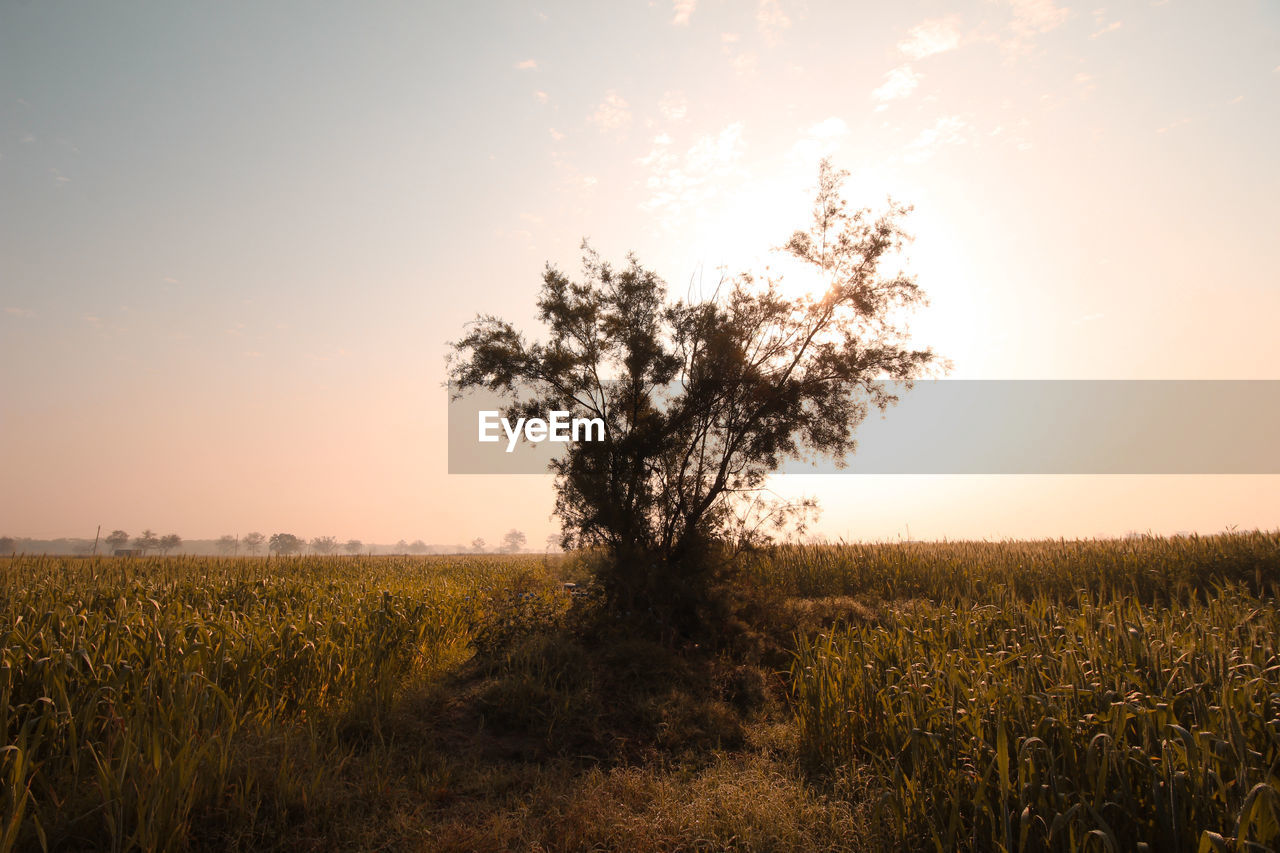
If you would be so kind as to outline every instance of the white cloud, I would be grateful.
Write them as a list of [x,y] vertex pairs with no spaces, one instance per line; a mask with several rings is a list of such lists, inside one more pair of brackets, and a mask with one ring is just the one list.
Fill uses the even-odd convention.
[[516,63],[514,67],[519,70],[536,70],[538,66],[538,62],[534,59],[528,59]]
[[1119,29],[1123,26],[1123,21],[1116,20],[1109,23],[1101,25],[1099,29],[1094,32],[1090,35],[1090,39],[1096,39],[1108,33],[1113,32]]
[[1156,134],[1163,134],[1169,131],[1190,123],[1192,119],[1188,117],[1182,117],[1156,130]]
[[1013,13],[1013,20],[1011,26],[1017,34],[1039,34],[1048,32],[1056,28],[1066,21],[1069,16],[1069,8],[1056,6],[1052,0],[1008,0]]
[[565,135],[554,128],[549,129],[549,133],[553,140],[558,142],[563,140],[565,137]]
[[688,102],[686,97],[681,91],[669,91],[664,93],[658,104],[659,109],[665,119],[672,121],[680,121],[688,115]]
[[971,129],[968,123],[961,116],[953,115],[940,118],[930,127],[920,132],[914,140],[906,146],[904,160],[911,163],[923,162],[933,156],[943,146],[964,144],[967,140]]
[[740,166],[745,150],[742,123],[732,123],[718,133],[701,136],[681,155],[671,151],[671,139],[664,134],[656,138],[652,151],[638,162],[650,169],[646,184],[650,196],[640,205],[645,210],[658,212],[667,224],[679,220],[693,208],[716,195],[723,180],[740,174]]
[[839,146],[842,139],[850,134],[849,127],[843,119],[833,116],[815,124],[806,129],[802,137],[794,143],[787,156],[792,162],[803,164],[807,169],[821,159],[834,153]]
[[910,30],[907,39],[899,43],[898,49],[910,59],[917,60],[954,49],[960,45],[960,36],[956,25],[958,20],[954,15],[947,18],[925,20]]
[[549,95],[545,91],[539,90],[534,92],[534,98],[540,103],[546,104],[549,100]]
[[687,26],[691,17],[697,5],[696,0],[673,0],[674,16],[671,23],[676,26]]
[[757,55],[752,52],[744,52],[736,55],[731,59],[731,64],[735,72],[740,76],[749,76],[755,73],[757,66]]
[[907,97],[918,86],[920,78],[913,70],[910,65],[902,65],[887,72],[885,76],[885,82],[872,92],[872,98],[881,101],[888,101]]
[[614,90],[609,90],[592,115],[590,120],[602,132],[621,130],[625,129],[630,123],[631,115],[627,102]]
[[759,0],[757,8],[756,20],[758,29],[768,43],[773,44],[784,30],[790,27],[791,21],[782,9],[779,0]]
[[1007,53],[1014,56],[1029,53],[1035,38],[1056,28],[1065,22],[1071,14],[1067,7],[1056,6],[1052,0],[1007,0],[1012,12],[1012,18],[1008,26],[1011,35],[1002,44]]

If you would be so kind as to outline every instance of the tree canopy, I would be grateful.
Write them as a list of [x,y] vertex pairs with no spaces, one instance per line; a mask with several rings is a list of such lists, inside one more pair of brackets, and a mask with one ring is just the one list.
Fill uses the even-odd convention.
[[855,448],[854,430],[873,407],[883,409],[896,400],[887,382],[911,382],[936,360],[932,351],[909,346],[904,311],[924,300],[914,276],[886,268],[908,238],[900,224],[910,208],[892,203],[882,213],[848,209],[840,191],[846,173],[821,162],[811,227],[794,233],[782,248],[820,274],[823,289],[810,295],[787,297],[775,276],[744,273],[725,280],[710,299],[669,300],[664,282],[632,256],[616,269],[584,244],[583,275],[576,282],[549,264],[537,303],[545,335],[533,340],[502,318],[480,315],[453,346],[449,375],[457,394],[477,387],[505,395],[510,415],[534,417],[555,409],[605,421],[605,441],[574,442],[552,463],[564,546],[603,546],[614,556],[615,574],[604,579],[611,595],[631,603],[699,574],[709,548],[750,539],[762,519],[779,522],[801,507],[764,502],[765,478],[788,458],[827,457],[841,464]]

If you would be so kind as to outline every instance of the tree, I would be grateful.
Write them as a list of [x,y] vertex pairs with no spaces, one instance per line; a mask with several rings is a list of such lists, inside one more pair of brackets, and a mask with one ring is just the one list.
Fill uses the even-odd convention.
[[409,545],[409,552],[415,554],[424,554],[428,549],[428,547],[424,541],[419,538]]
[[236,553],[239,545],[239,541],[237,537],[228,534],[220,537],[215,544],[220,554],[229,555]]
[[118,549],[124,549],[128,545],[130,537],[128,533],[118,529],[111,532],[104,540],[106,544],[113,552]]
[[318,554],[327,555],[334,553],[339,547],[338,540],[332,536],[315,537],[310,543],[313,551]]
[[396,553],[400,554],[404,554],[408,553],[409,544],[403,539],[401,539],[395,544]]
[[478,554],[485,552],[486,544],[483,538],[478,537],[471,541],[470,547],[471,551]]
[[504,534],[503,542],[499,549],[501,553],[506,553],[510,554],[519,552],[525,545],[527,541],[526,535],[520,531],[513,529]]
[[548,264],[537,304],[546,338],[532,341],[507,321],[480,315],[453,346],[448,370],[456,395],[475,387],[504,395],[508,417],[544,417],[553,409],[605,422],[604,440],[573,442],[551,465],[564,547],[603,547],[611,556],[599,577],[611,604],[633,610],[651,609],[682,630],[695,623],[717,567],[735,547],[760,540],[761,519],[778,526],[804,518],[814,505],[766,501],[766,477],[788,458],[830,458],[841,465],[855,447],[854,430],[870,411],[896,402],[887,380],[912,381],[935,360],[931,351],[908,347],[903,315],[924,297],[913,276],[884,269],[907,239],[899,223],[910,208],[891,203],[883,214],[848,210],[839,192],[845,173],[821,162],[811,228],[795,233],[783,248],[815,274],[820,284],[812,296],[787,297],[774,276],[743,274],[722,281],[712,298],[669,302],[662,280],[632,257],[616,270],[583,243],[583,278],[575,282]]
[[348,554],[355,555],[359,553],[363,550],[364,546],[363,542],[358,539],[350,539],[344,546],[344,548]]
[[243,538],[243,543],[247,551],[252,555],[256,555],[261,549],[265,541],[265,537],[262,533],[254,531],[246,534]]
[[279,555],[290,555],[300,553],[305,546],[305,541],[295,535],[287,533],[276,533],[271,536],[268,545],[270,552]]
[[149,529],[145,529],[139,537],[135,538],[133,543],[135,547],[142,550],[144,554],[148,550],[152,550],[160,547],[160,539],[154,532]]
[[0,536],[0,555],[6,555],[13,554],[16,549],[16,541],[13,537],[7,536]]
[[158,543],[163,555],[167,555],[170,550],[180,548],[182,544],[182,539],[179,535],[171,533],[165,535],[160,538]]

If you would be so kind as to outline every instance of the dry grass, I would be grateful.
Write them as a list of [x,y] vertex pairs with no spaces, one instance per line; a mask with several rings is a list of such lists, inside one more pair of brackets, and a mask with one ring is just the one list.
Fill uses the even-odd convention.
[[495,805],[446,817],[433,832],[424,850],[497,851],[521,849],[539,851],[623,850],[631,851],[722,850],[761,851],[813,851],[861,849],[869,843],[869,827],[864,812],[844,799],[822,794],[805,781],[793,763],[770,759],[758,754],[716,755],[706,767],[689,769],[649,766],[541,772],[533,789]]

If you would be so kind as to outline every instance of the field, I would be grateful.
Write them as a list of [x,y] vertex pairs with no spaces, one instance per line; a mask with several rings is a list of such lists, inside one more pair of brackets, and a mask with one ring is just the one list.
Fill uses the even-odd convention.
[[11,850],[420,850],[591,849],[1264,850],[1280,846],[1279,533],[1234,533],[1220,536],[1087,541],[781,547],[751,556],[742,569],[738,606],[711,643],[676,647],[640,636],[602,609],[588,585],[590,557],[0,559],[0,709],[6,744],[0,756],[0,853]]

